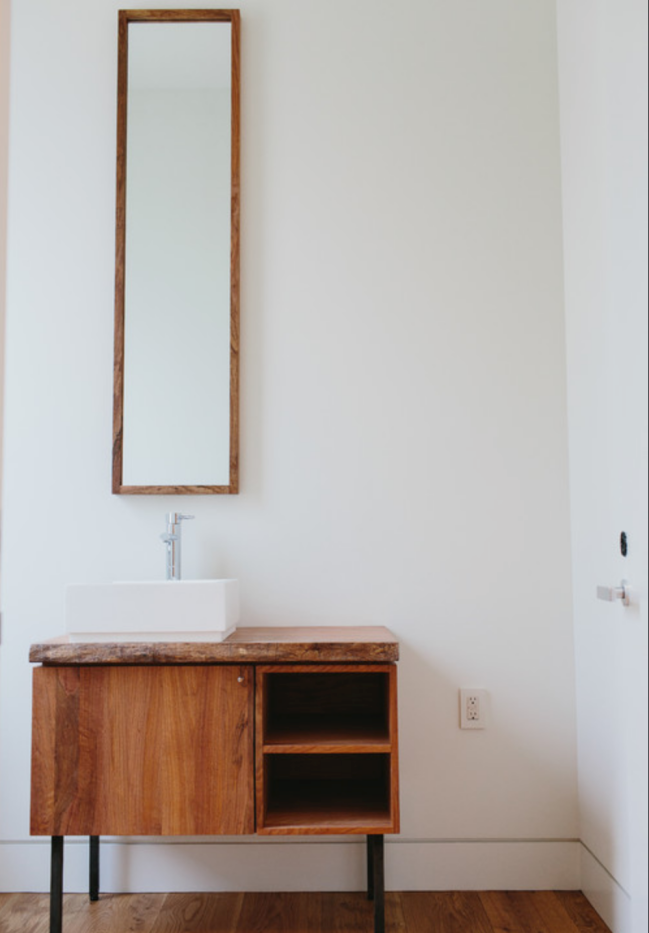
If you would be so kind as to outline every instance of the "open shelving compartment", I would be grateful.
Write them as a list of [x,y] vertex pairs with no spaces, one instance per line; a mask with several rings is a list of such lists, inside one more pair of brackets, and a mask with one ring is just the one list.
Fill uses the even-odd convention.
[[396,666],[391,664],[357,665],[259,666],[257,670],[256,699],[256,750],[257,832],[265,834],[310,833],[353,833],[380,834],[398,832],[398,772]]

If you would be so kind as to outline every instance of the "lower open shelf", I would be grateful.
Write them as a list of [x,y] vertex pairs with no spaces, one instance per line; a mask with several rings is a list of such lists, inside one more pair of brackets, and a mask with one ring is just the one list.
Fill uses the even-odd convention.
[[390,809],[384,790],[374,787],[360,787],[357,782],[285,782],[281,788],[275,788],[266,810],[263,832],[292,830],[296,832],[365,832],[369,830],[385,832],[391,831]]
[[285,754],[265,756],[266,779],[264,807],[257,828],[259,832],[332,833],[375,832],[385,833],[394,831],[391,804],[389,754],[350,754],[302,755]]

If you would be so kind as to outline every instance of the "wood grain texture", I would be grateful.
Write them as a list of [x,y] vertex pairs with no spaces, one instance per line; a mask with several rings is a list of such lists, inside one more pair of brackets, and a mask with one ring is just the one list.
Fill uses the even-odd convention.
[[275,733],[270,737],[266,737],[261,748],[262,754],[289,754],[293,753],[310,754],[342,754],[352,752],[366,754],[389,754],[392,749],[391,743],[385,736],[382,730],[372,731],[371,727],[352,722],[344,727],[314,728],[305,723],[302,727],[282,730],[281,734]]
[[67,635],[31,645],[29,659],[33,663],[64,665],[193,664],[248,663],[374,663],[397,662],[399,655],[399,644],[394,635],[386,628],[378,626],[331,627],[240,627],[224,642],[186,643],[172,642],[150,643],[71,643]]
[[563,905],[553,892],[534,892],[530,899],[523,899],[518,895],[512,895],[516,902],[519,913],[534,930],[538,924],[566,933],[574,933],[574,924],[569,914],[565,909]]
[[[240,331],[240,143],[241,131],[240,96],[240,10],[178,10],[120,10],[118,16],[117,158],[114,359],[113,435],[112,464],[112,493],[126,495],[198,495],[235,494],[239,492],[239,381]],[[230,266],[231,286],[230,311],[230,420],[229,476],[227,485],[124,485],[123,479],[124,369],[126,228],[128,57],[128,28],[130,22],[139,23],[189,22],[229,22],[231,26],[231,222]]]
[[232,35],[231,49],[232,65],[231,106],[231,224],[230,285],[231,298],[230,319],[230,463],[229,491],[233,494],[239,493],[239,395],[240,373],[240,172],[241,118],[240,15],[238,10],[230,12]]
[[[36,835],[230,835],[255,832],[255,805],[258,832],[267,834],[396,833],[399,829],[396,666],[392,664],[224,664],[221,644],[71,645],[63,638],[48,644],[53,656],[34,647],[31,659],[48,657],[51,662],[34,670],[31,832]],[[379,634],[391,653],[398,645],[389,631],[371,627],[356,629],[240,629],[233,647],[257,652],[270,646],[282,655],[296,651],[300,658],[322,655],[323,637],[345,655],[374,656]],[[172,664],[158,654],[161,648],[171,652]],[[134,649],[124,664],[122,648]]]
[[284,793],[269,791],[264,825],[257,828],[258,834],[271,836],[381,834],[392,833],[390,816],[383,797],[361,788],[359,783],[331,791],[323,782],[314,786],[309,797],[305,796],[303,783],[296,782],[285,782]]
[[99,901],[89,904],[87,895],[67,895],[64,899],[64,914],[63,933],[111,933],[118,930],[122,933],[151,933],[156,928],[160,928],[160,913],[169,895],[163,894],[137,894],[126,897],[113,894],[102,894]]
[[392,833],[400,833],[399,775],[398,728],[397,668],[393,665],[389,672],[390,686],[387,699],[390,728],[391,747],[390,764],[390,793],[391,797],[390,808],[392,827]]
[[529,928],[519,915],[516,903],[512,900],[509,892],[484,892],[479,895],[493,933],[508,933],[513,930],[519,930],[523,933],[530,933]]
[[115,491],[119,494],[124,495],[208,495],[229,494],[238,492],[238,489],[234,491],[230,485],[180,485],[168,486],[164,485],[148,486],[143,485],[141,486],[123,485],[121,483]]
[[[484,892],[479,896],[494,933],[509,933],[512,929],[524,933],[543,933],[547,930],[553,933],[579,933],[580,929],[574,922],[554,892]],[[593,928],[598,933],[605,933],[609,929],[605,925]]]
[[204,933],[222,931],[231,931],[238,930],[244,895],[239,893],[213,894],[168,894],[157,917],[156,925],[165,933]]
[[271,894],[247,894],[244,900],[237,930],[244,930],[248,933],[286,933],[314,931],[322,931],[320,899],[308,893],[287,894],[281,893]]
[[49,896],[40,894],[0,894],[0,932],[5,933],[49,933]]
[[240,11],[236,9],[132,9],[119,11],[126,21],[141,22],[229,22],[240,16]]
[[554,892],[554,897],[558,900],[572,921],[579,933],[610,933],[609,928],[604,923],[590,903],[585,898],[581,892],[562,892]]
[[[365,894],[360,893],[311,893],[120,895],[103,895],[97,903],[89,903],[87,895],[64,895],[64,933],[193,933],[373,933],[373,908]],[[492,892],[493,896],[471,892],[387,892],[386,897],[386,933],[500,933],[504,926],[493,926],[486,911],[480,911],[485,896],[494,903],[510,901],[508,892]],[[537,910],[541,902],[553,901],[569,909],[571,926],[565,928],[563,918],[557,920],[550,914],[539,913],[532,933],[612,933],[580,892],[517,892],[516,897],[520,909],[507,919],[507,933],[530,933],[526,903]],[[49,897],[42,894],[0,894],[0,930],[4,933],[48,933]]]
[[253,833],[254,829],[253,738],[253,678],[250,669],[236,666],[152,668],[154,667],[38,668],[34,670],[34,708],[31,833],[37,835],[184,835]]
[[112,494],[120,493],[123,473],[123,407],[124,393],[125,271],[126,229],[126,169],[128,58],[128,24],[123,11],[119,11],[118,21],[117,143],[116,148],[116,212],[114,353],[113,376],[114,381],[113,406],[112,477]]
[[400,896],[402,910],[407,930],[433,930],[437,933],[492,933],[492,927],[477,893],[409,892]]
[[[374,933],[374,906],[364,893],[325,893],[315,895],[321,906],[321,931],[329,933]],[[401,906],[400,894],[394,892],[386,892],[385,899],[386,933],[419,933],[413,928],[406,927]],[[431,928],[427,926],[422,928],[422,932],[432,933]]]
[[[79,765],[79,706],[80,670],[73,668],[65,668],[60,671],[52,671],[37,667],[33,672],[31,786],[31,806],[30,829],[32,834],[56,834],[49,828],[55,824],[59,810],[70,807],[75,796],[76,773]],[[58,752],[61,741],[63,753]]]
[[[325,929],[335,933],[369,933],[373,926],[373,903],[364,897],[356,893],[342,894],[332,893],[319,895],[320,905],[320,929]],[[392,933],[392,925],[389,929]]]

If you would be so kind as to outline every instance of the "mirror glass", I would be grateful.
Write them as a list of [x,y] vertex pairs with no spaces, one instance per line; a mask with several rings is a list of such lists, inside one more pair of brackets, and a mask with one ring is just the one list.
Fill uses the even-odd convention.
[[118,178],[113,491],[120,493],[232,493],[238,491],[238,14],[234,11],[121,11],[118,110]]

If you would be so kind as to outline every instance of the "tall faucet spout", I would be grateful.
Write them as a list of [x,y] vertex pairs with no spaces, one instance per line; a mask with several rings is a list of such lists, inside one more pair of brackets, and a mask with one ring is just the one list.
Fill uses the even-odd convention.
[[171,512],[166,515],[167,528],[166,532],[160,535],[161,540],[166,544],[166,580],[181,580],[181,521],[193,519],[194,515],[187,515],[176,512]]

